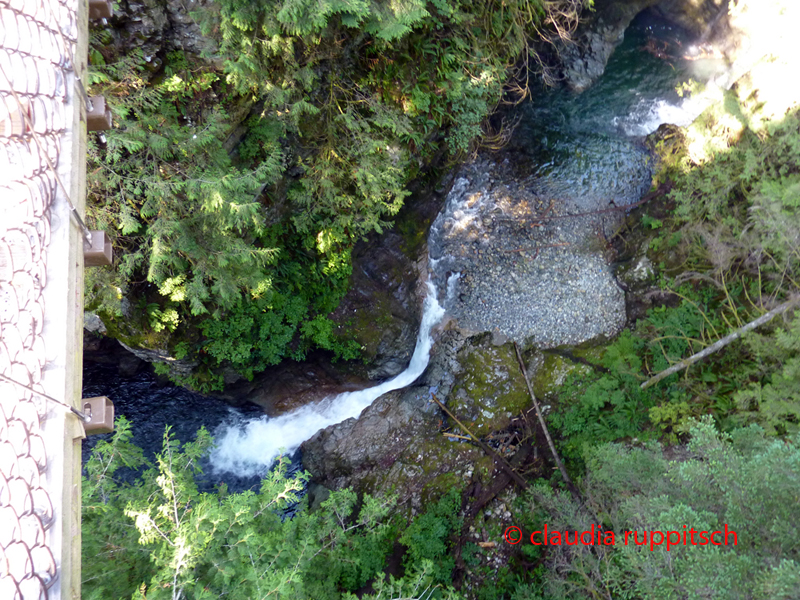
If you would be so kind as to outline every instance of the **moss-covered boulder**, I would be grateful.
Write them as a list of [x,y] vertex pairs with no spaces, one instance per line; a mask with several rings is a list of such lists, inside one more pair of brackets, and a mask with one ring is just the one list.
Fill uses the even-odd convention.
[[513,344],[509,343],[498,346],[492,343],[492,335],[484,335],[477,338],[475,342],[465,344],[458,356],[460,371],[447,400],[448,408],[477,436],[484,436],[492,432],[507,427],[512,417],[518,414],[531,403],[517,360]]

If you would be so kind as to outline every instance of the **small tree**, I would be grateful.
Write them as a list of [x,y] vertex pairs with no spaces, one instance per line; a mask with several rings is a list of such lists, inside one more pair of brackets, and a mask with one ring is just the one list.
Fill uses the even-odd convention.
[[[554,598],[632,597],[653,599],[694,598],[790,599],[800,597],[800,530],[796,524],[797,500],[800,495],[800,436],[784,440],[767,437],[762,429],[755,425],[722,435],[708,417],[690,425],[691,440],[680,459],[668,460],[657,444],[638,449],[610,443],[587,451],[588,474],[584,482],[589,511],[576,504],[567,493],[555,493],[544,487],[535,488],[530,495],[530,510],[544,510],[550,530],[588,530],[591,512],[600,516],[605,528],[616,532],[616,546],[551,546],[546,586]],[[736,545],[682,545],[672,547],[624,545],[624,531],[683,531],[683,526],[697,530],[720,531],[726,526],[737,533]]]
[[437,570],[425,559],[409,565],[405,578],[384,580],[383,569],[394,538],[393,520],[389,516],[395,504],[394,498],[358,497],[351,489],[335,492],[313,513],[301,505],[291,518],[283,511],[295,504],[309,477],[304,472],[290,479],[286,475],[288,463],[281,458],[261,483],[260,492],[227,493],[223,485],[217,493],[199,493],[194,477],[201,472],[200,461],[211,445],[211,435],[201,429],[195,442],[181,445],[167,427],[162,451],[156,458],[156,464],[139,475],[133,484],[124,484],[114,478],[120,467],[142,467],[141,451],[130,444],[130,425],[120,418],[112,442],[100,442],[88,463],[84,491],[83,547],[84,553],[84,597],[95,599],[130,598],[183,600],[279,598],[342,599],[372,581],[379,598],[404,592],[426,598],[455,596],[432,581]]

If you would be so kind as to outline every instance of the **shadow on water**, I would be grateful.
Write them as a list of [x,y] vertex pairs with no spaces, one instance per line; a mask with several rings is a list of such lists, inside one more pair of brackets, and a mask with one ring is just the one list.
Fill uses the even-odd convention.
[[[213,434],[222,426],[245,419],[254,419],[263,415],[263,410],[255,404],[247,404],[240,407],[233,407],[221,400],[196,394],[180,387],[159,382],[156,376],[148,370],[129,377],[121,375],[115,365],[86,363],[83,373],[83,397],[107,396],[113,401],[117,417],[123,415],[132,422],[133,443],[143,449],[146,460],[153,462],[155,455],[161,451],[165,428],[169,424],[175,437],[182,443],[193,441],[198,430],[203,427]],[[215,474],[206,458],[202,467],[204,472],[197,480],[200,491],[209,492],[224,482],[232,493],[251,489],[259,490],[261,476],[240,477],[233,473]],[[101,440],[110,440],[111,434],[89,436],[83,443],[82,457],[85,464],[94,445]],[[293,456],[289,471],[290,476],[301,469],[300,454],[298,450]],[[128,472],[127,477],[132,480],[136,474]]]

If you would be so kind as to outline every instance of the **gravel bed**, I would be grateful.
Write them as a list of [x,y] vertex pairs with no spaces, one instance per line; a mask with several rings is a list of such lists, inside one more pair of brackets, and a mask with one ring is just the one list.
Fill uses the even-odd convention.
[[[443,210],[432,225],[429,240],[430,263],[435,282],[440,290],[447,289],[444,306],[462,328],[476,332],[493,331],[519,342],[531,342],[541,348],[580,343],[596,337],[617,335],[625,323],[625,295],[617,284],[606,256],[607,238],[617,227],[623,215],[622,211],[572,218],[562,218],[566,215],[610,208],[601,184],[597,193],[583,193],[572,199],[563,197],[564,180],[542,177],[515,181],[508,160],[498,163],[480,159],[464,167],[454,183]],[[646,172],[625,197],[624,204],[635,201],[650,182]],[[592,189],[599,188],[595,177]]]

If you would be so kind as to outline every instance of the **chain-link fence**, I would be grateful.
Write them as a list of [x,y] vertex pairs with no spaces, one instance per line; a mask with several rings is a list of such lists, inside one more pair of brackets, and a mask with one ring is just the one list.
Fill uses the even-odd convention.
[[56,516],[46,484],[47,460],[41,424],[47,413],[41,382],[46,357],[43,335],[47,249],[50,232],[50,211],[59,183],[56,171],[63,136],[71,122],[67,86],[77,34],[76,2],[69,0],[0,0],[0,599],[23,600],[46,598],[57,576],[57,564],[49,543]]

